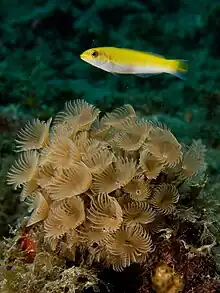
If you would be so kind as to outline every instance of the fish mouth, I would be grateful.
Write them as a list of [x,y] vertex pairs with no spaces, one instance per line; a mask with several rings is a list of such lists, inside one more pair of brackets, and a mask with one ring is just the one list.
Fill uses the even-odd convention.
[[87,59],[86,58],[85,54],[83,52],[81,55],[80,53],[80,58],[83,60]]

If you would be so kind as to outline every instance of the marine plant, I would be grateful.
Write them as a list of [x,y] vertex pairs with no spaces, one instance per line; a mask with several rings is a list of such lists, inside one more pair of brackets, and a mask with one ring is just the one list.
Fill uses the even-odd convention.
[[26,124],[17,135],[16,144],[16,150],[19,156],[8,172],[7,182],[17,189],[21,188],[21,198],[30,205],[32,213],[26,225],[43,232],[44,240],[53,252],[64,246],[69,249],[74,257],[77,250],[83,253],[87,252],[87,261],[91,264],[95,262],[101,262],[117,271],[121,271],[132,263],[142,263],[147,259],[154,249],[154,239],[156,234],[165,227],[167,219],[177,213],[182,200],[191,186],[195,186],[205,173],[205,146],[199,141],[195,141],[188,147],[180,144],[173,134],[165,125],[139,118],[131,105],[127,104],[101,116],[100,110],[83,100],[76,100],[72,102],[66,102],[64,110],[57,114],[53,120],[43,121],[36,119]]

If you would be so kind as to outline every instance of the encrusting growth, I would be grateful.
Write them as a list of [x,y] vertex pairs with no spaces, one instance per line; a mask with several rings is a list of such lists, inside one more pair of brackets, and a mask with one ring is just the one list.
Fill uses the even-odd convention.
[[134,262],[143,262],[154,247],[151,235],[158,232],[167,215],[175,213],[180,197],[179,187],[181,181],[194,182],[193,177],[206,169],[204,158],[205,148],[200,142],[193,142],[192,147],[186,148],[181,145],[167,127],[154,122],[138,118],[132,105],[125,105],[99,118],[100,111],[90,104],[81,99],[73,102],[67,102],[63,111],[58,114],[53,121],[42,122],[37,119],[27,124],[18,134],[16,151],[21,153],[8,172],[7,182],[17,188],[22,188],[21,195],[24,200],[31,199],[32,213],[28,222],[28,226],[37,225],[43,223],[45,239],[51,245],[51,249],[56,249],[57,242],[65,242],[68,247],[75,251],[77,247],[81,247],[83,251],[87,250],[90,263],[94,261],[102,262],[108,266],[112,266],[115,270],[120,271]]

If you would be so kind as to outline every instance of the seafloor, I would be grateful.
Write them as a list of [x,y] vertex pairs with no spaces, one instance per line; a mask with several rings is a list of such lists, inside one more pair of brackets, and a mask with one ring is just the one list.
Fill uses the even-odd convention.
[[[214,278],[218,275],[220,263],[219,253],[219,241],[220,201],[219,196],[220,142],[220,1],[190,0],[140,0],[126,1],[82,0],[48,1],[34,0],[27,1],[11,0],[0,0],[0,161],[0,181],[1,185],[0,202],[0,237],[9,237],[10,232],[27,214],[26,206],[20,203],[19,192],[13,191],[5,182],[5,176],[14,158],[14,139],[18,131],[26,121],[37,117],[46,120],[62,109],[65,101],[83,99],[99,108],[104,112],[108,112],[126,103],[134,107],[139,116],[165,123],[182,143],[190,144],[194,139],[201,139],[207,148],[206,161],[208,165],[207,174],[207,183],[190,203],[197,217],[199,228],[197,230],[190,220],[190,228],[183,225],[181,233],[188,236],[190,229],[196,229],[195,238],[202,234],[200,227],[207,228],[217,241],[214,247],[207,255],[197,256],[202,265],[198,266],[197,277],[201,272],[201,268],[207,268],[207,274]],[[152,52],[171,58],[189,60],[189,70],[187,79],[183,81],[166,74],[147,78],[113,75],[91,66],[80,60],[79,55],[86,49],[101,46],[125,47]],[[152,280],[145,276],[147,269],[134,267],[122,273],[126,280],[135,279],[133,288],[130,281],[122,287],[118,285],[121,277],[114,273],[108,271],[96,276],[105,283],[96,290],[107,290],[111,292],[152,292],[150,288]],[[209,288],[196,283],[196,290],[188,288],[183,292],[205,293],[218,292],[217,285],[208,284]],[[185,262],[176,256],[178,249],[186,249],[178,244],[173,239],[164,249],[166,256],[175,245],[175,262]],[[8,266],[7,250],[16,243],[13,236],[9,243],[2,243],[2,250]],[[59,292],[74,292],[69,289],[61,288]],[[21,270],[21,274],[27,271],[26,265]],[[73,268],[68,262],[68,269]],[[183,272],[178,267],[176,271]],[[148,264],[150,269],[152,264]]]

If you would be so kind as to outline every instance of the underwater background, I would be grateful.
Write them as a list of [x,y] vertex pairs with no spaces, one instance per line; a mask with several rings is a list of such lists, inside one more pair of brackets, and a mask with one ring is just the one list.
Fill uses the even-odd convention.
[[[13,0],[0,0],[0,185],[0,237],[9,235],[9,225],[14,226],[20,218],[27,214],[26,209],[20,202],[18,193],[5,184],[5,175],[14,158],[14,139],[18,131],[26,121],[37,117],[46,120],[62,109],[65,101],[83,99],[93,104],[103,111],[108,112],[124,104],[131,104],[140,116],[165,123],[182,143],[190,144],[193,139],[201,139],[207,148],[208,178],[208,186],[197,201],[199,210],[208,210],[207,215],[210,222],[217,223],[220,219],[220,196],[219,192],[220,166],[220,0],[134,0],[130,1],[120,0],[67,0],[63,1],[47,0],[31,0],[27,1]],[[126,75],[127,76],[114,75],[94,67],[82,61],[79,56],[84,51],[90,48],[104,46],[124,47],[159,54],[168,58],[189,60],[189,70],[186,81],[181,80],[173,76],[166,74],[144,78]]]

